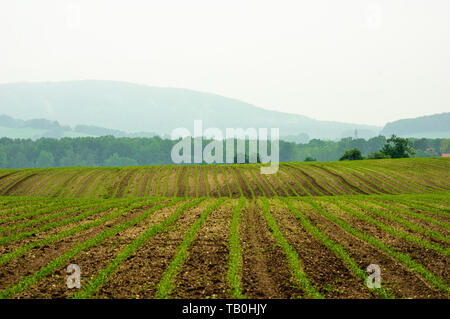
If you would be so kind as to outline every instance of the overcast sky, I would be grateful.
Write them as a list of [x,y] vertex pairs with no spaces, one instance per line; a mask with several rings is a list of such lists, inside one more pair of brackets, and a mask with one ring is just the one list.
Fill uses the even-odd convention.
[[264,108],[306,115],[318,119],[381,125],[396,119],[450,111],[450,0],[388,0],[384,1],[348,0],[295,0],[291,1],[279,0],[157,0],[0,0],[0,82],[81,80],[86,79],[118,80],[165,87],[179,87],[214,93],[243,100]]

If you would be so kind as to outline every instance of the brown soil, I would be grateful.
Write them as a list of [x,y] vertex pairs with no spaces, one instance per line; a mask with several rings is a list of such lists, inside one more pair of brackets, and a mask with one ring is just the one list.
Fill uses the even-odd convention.
[[310,165],[309,165],[305,167],[305,171],[306,170],[313,175],[316,179],[321,180],[321,182],[325,185],[327,185],[327,188],[332,190],[336,195],[340,195],[353,194],[353,192],[345,187],[341,184],[331,175],[330,175],[314,166]]
[[215,197],[219,197],[219,195],[217,189],[217,184],[214,177],[214,173],[211,166],[207,166],[207,178],[209,186],[209,192],[210,196]]
[[62,173],[55,170],[56,171],[51,171],[43,172],[36,174],[20,185],[20,187],[16,188],[16,190],[10,193],[10,195],[19,196],[17,195],[29,196],[30,192],[31,186],[36,185],[40,185],[45,184],[46,181],[52,178],[56,175]]
[[[450,278],[450,270],[447,265],[450,263],[450,256],[444,256],[433,250],[427,249],[414,243],[399,238],[387,232],[383,231],[373,224],[360,219],[339,209],[335,205],[327,204],[330,208],[330,212],[342,218],[353,227],[363,232],[376,238],[385,244],[394,248],[399,252],[409,255],[412,259],[425,267],[429,271],[442,278]],[[349,204],[344,204],[354,209],[359,209]],[[334,206],[334,209],[329,206]]]
[[264,196],[264,193],[261,191],[260,186],[262,189],[262,186],[260,184],[258,188],[257,180],[254,179],[250,172],[251,167],[244,167],[241,173],[244,174],[251,188],[252,188],[255,195],[255,196],[259,197],[260,196]]
[[273,179],[277,179],[278,182],[279,183],[275,182],[276,187],[280,187],[276,190],[283,194],[285,194],[285,193],[282,189],[283,187],[286,191],[288,196],[297,196],[297,194],[301,194],[302,193],[298,193],[298,186],[286,173],[281,170],[280,170],[275,174],[273,174]]
[[[297,192],[297,194],[301,196],[318,195],[318,192],[308,185],[304,179],[300,178],[295,174],[288,168],[284,166],[283,167],[279,167],[283,175],[284,179],[288,181],[289,185]],[[304,190],[307,189],[308,193]]]
[[6,191],[1,195],[8,195],[12,193],[16,190],[20,188],[20,186],[24,183],[29,179],[37,175],[38,174],[35,173],[28,175],[15,182],[10,186],[6,189]]
[[99,174],[95,174],[91,180],[88,184],[84,191],[82,191],[82,195],[81,197],[85,198],[89,198],[93,197],[94,194],[95,196],[94,192],[97,186],[102,180],[104,178],[110,173],[108,170],[102,170]]
[[[398,217],[424,229],[434,231],[446,237],[450,237],[450,231],[440,226],[421,219],[410,216],[392,211],[386,209],[371,202],[367,202],[361,203],[370,208],[391,215]],[[439,239],[436,239],[426,234],[410,229],[403,225],[397,222],[367,211],[364,213],[382,222],[387,225],[391,226],[397,229],[419,238],[429,241],[432,243],[441,245],[443,247],[450,247],[448,243]]]
[[179,197],[184,197],[186,192],[186,185],[185,178],[187,169],[188,168],[184,166],[180,168],[181,170],[178,179],[178,188],[176,196]]
[[136,194],[138,197],[142,197],[146,196],[145,191],[151,175],[156,169],[157,168],[149,168],[147,169],[146,169],[143,177],[138,185],[135,186],[139,188],[138,189]]
[[188,192],[188,196],[191,197],[196,197],[196,189],[195,184],[196,186],[195,176],[195,172],[196,166],[190,166],[188,177],[188,186],[189,184]]
[[[175,187],[175,182],[177,178],[177,173],[180,168],[181,171],[182,167],[183,166],[175,166],[172,170],[170,174],[167,178],[167,182],[164,182],[167,184],[167,190],[165,196],[173,196],[177,194],[174,194],[176,190]],[[164,186],[165,188],[166,186],[166,185]]]
[[[156,171],[152,178],[149,182],[148,185],[148,189],[146,194],[144,195],[147,196],[156,196],[156,191],[158,178],[163,174],[163,176],[161,178],[162,181],[165,173],[163,170],[164,167],[158,167],[160,168],[155,168]],[[160,192],[160,187],[159,190]]]
[[84,193],[86,189],[95,178],[104,171],[102,170],[98,170],[85,179],[80,187],[76,193],[74,197],[77,198],[78,198]]
[[295,216],[285,207],[284,203],[278,200],[273,202],[276,206],[272,205],[271,212],[277,220],[278,226],[285,237],[292,247],[298,254],[302,267],[307,277],[313,286],[317,288],[320,293],[327,298],[370,298],[371,296],[363,281],[355,276],[341,258],[337,256],[322,243],[305,230]]
[[253,174],[255,177],[257,181],[262,188],[264,192],[267,197],[272,197],[276,195],[271,189],[266,182],[264,178],[263,178],[259,168],[253,169],[255,168],[251,168],[249,169],[253,170]]
[[[290,165],[289,164],[289,169],[291,173],[298,177],[302,176],[308,180],[311,185],[305,182],[302,183],[302,186],[308,189],[309,192],[314,195],[327,195],[332,196],[333,194],[326,188],[319,183],[317,182],[316,178],[306,172],[302,169],[298,167],[294,167]],[[311,187],[312,184],[315,188]],[[301,179],[303,178],[298,178]],[[320,193],[317,192],[319,191]]]
[[130,180],[134,175],[136,173],[137,169],[133,169],[129,171],[120,182],[120,183],[118,186],[117,193],[116,191],[115,198],[120,198],[124,196],[124,193],[128,184]]
[[197,171],[197,177],[198,189],[198,193],[199,197],[205,196],[207,195],[206,190],[206,186],[204,176],[204,167],[201,165],[199,165]]
[[24,171],[18,171],[8,175],[2,180],[0,181],[2,182],[1,185],[0,194],[3,194],[8,188],[9,187],[22,178],[28,174],[30,172]]
[[224,166],[223,168],[225,172],[227,179],[232,195],[233,198],[236,198],[241,196],[241,194],[239,190],[239,186],[238,182],[235,177],[234,177],[232,172],[233,168],[230,166]]
[[324,167],[313,165],[315,167],[322,170],[331,175],[335,177],[344,185],[348,188],[360,194],[364,194],[368,195],[368,193],[355,186],[348,181],[342,176],[338,174],[337,174],[330,170]]
[[64,193],[65,190],[71,182],[81,174],[82,170],[75,170],[74,172],[65,179],[59,187],[58,191],[55,192],[54,197],[57,197]]
[[243,294],[250,298],[297,298],[303,295],[301,289],[292,282],[291,274],[287,264],[286,257],[271,234],[263,217],[260,209],[254,201],[248,201],[247,205],[242,211],[240,234],[241,241],[243,262],[242,269],[242,282]]
[[252,198],[252,194],[243,177],[239,169],[238,169],[234,167],[230,167],[230,169],[233,169],[235,173],[239,184],[242,190],[245,197],[248,198]]
[[143,245],[127,260],[120,264],[114,275],[98,291],[95,296],[102,298],[128,298],[132,297],[141,298],[153,298],[156,291],[157,285],[162,278],[167,268],[175,255],[177,247],[181,244],[185,235],[191,226],[200,216],[207,204],[211,204],[210,199],[195,207],[186,210],[179,218],[175,224],[170,227],[166,231],[151,238],[148,242]]
[[226,179],[222,170],[219,166],[218,166],[215,167],[218,183],[219,183],[220,191],[221,195],[224,197],[228,197],[231,195],[227,186],[228,179]]
[[[40,281],[38,285],[36,285],[19,295],[19,297],[30,297],[42,295],[46,298],[65,298],[73,294],[76,290],[67,288],[66,283],[67,277],[66,268],[69,264],[76,264],[80,266],[81,274],[81,285],[86,284],[88,280],[92,279],[99,271],[109,264],[123,248],[131,243],[150,227],[161,222],[173,213],[174,208],[167,207],[152,214],[146,219],[140,223],[104,240],[103,242],[86,251],[83,251],[72,259],[65,265]],[[130,220],[137,217],[147,210],[151,206],[147,206],[143,209],[139,209],[131,214],[127,214],[127,218],[121,221]],[[112,223],[109,227],[113,227]]]
[[230,287],[227,283],[227,272],[229,256],[228,240],[233,206],[229,204],[225,203],[209,215],[204,225],[199,231],[188,252],[189,255],[175,280],[176,284],[175,291],[171,297],[188,299],[193,298],[230,298],[228,291]]
[[[0,288],[3,289],[18,282],[21,277],[32,274],[37,271],[42,267],[46,265],[51,261],[81,242],[93,237],[103,231],[119,223],[122,223],[130,218],[135,217],[142,213],[142,210],[136,209],[127,213],[126,213],[115,219],[107,222],[95,228],[88,229],[88,230],[74,235],[52,244],[33,249],[22,256],[12,260],[2,266],[2,276],[0,276]],[[20,243],[14,242],[9,249],[16,249],[27,243],[22,239]],[[28,291],[23,293],[31,296],[35,294]],[[51,234],[41,234],[46,239]],[[98,218],[97,215],[91,217],[92,220]],[[31,291],[35,289],[39,290],[40,284]],[[110,209],[109,213],[113,211]],[[69,226],[73,227],[74,225]]]
[[359,174],[361,174],[360,172],[356,173],[354,172],[350,172],[351,176],[361,181],[362,183],[367,185],[373,189],[381,193],[388,194],[390,194],[390,192],[383,188],[373,183],[368,179],[360,175]]
[[[352,235],[308,205],[292,199],[292,202],[311,222],[316,227],[325,235],[332,240],[342,245],[345,250],[363,271],[371,264],[376,264],[380,266],[381,270],[382,285],[392,291],[397,298],[432,298],[443,297],[441,292],[431,288],[429,284],[391,256],[381,251],[362,240]],[[333,207],[327,207],[328,212],[332,211]]]
[[83,182],[95,169],[85,169],[83,170],[79,170],[80,174],[77,174],[73,180],[72,178],[69,184],[68,182],[67,187],[66,187],[62,190],[59,196],[66,197],[73,197],[76,192],[78,188]]

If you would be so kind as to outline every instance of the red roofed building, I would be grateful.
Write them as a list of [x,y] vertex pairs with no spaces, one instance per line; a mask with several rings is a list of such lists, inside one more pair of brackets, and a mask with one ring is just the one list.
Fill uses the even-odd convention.
[[442,153],[442,157],[450,157],[450,153]]

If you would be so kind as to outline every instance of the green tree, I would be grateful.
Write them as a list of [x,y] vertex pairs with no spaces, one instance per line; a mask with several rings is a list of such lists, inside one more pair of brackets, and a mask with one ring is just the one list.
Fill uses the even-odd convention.
[[443,153],[450,153],[450,139],[443,139],[441,142],[440,148],[440,152]]
[[33,165],[27,158],[23,152],[18,152],[14,157],[11,162],[10,165],[10,167],[12,163],[14,168],[29,168],[33,167]]
[[127,166],[134,166],[138,165],[137,161],[131,158],[126,157],[122,157],[120,156],[116,153],[115,153],[107,159],[105,160],[104,165],[108,167]]
[[5,151],[1,148],[0,149],[0,168],[7,168],[7,155]]
[[52,154],[52,153],[45,151],[41,151],[36,161],[36,167],[40,168],[49,167],[53,167],[54,165],[54,158]]
[[349,150],[347,150],[339,160],[341,161],[346,160],[362,160],[363,158],[361,153],[359,149],[355,148]]
[[381,152],[374,152],[368,155],[368,159],[382,159],[389,158],[391,157]]
[[405,138],[401,138],[393,135],[388,139],[387,139],[386,143],[380,151],[382,153],[393,158],[406,158],[411,156],[409,155],[413,155],[416,153],[409,140]]
[[304,160],[305,162],[316,161],[317,161],[317,159],[313,157],[309,156],[307,156]]

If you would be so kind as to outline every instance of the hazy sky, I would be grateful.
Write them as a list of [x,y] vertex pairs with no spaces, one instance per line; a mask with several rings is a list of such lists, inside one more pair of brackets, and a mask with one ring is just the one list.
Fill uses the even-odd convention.
[[0,82],[100,79],[127,81],[155,86],[180,87],[209,92],[240,99],[264,108],[306,115],[318,119],[382,125],[396,119],[450,111],[450,0],[388,0],[384,1],[348,0],[295,0],[291,1],[279,0],[157,0],[1,0],[0,5]]

